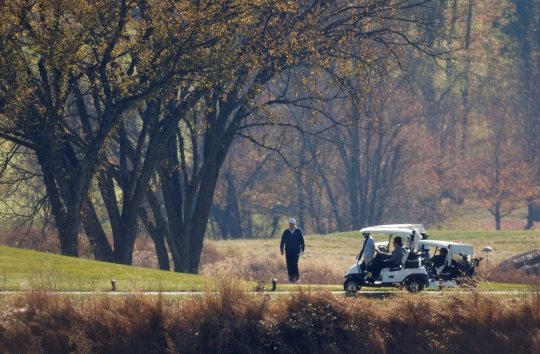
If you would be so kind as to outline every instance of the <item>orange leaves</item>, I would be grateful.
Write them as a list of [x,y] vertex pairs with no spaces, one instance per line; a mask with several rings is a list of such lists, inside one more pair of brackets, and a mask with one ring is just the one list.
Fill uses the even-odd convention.
[[524,205],[526,201],[538,193],[540,190],[535,184],[534,171],[525,161],[519,150],[513,143],[508,141],[490,140],[486,140],[477,146],[471,153],[469,164],[470,169],[469,174],[469,179],[472,188],[488,209],[492,209],[498,206],[509,212],[516,208]]

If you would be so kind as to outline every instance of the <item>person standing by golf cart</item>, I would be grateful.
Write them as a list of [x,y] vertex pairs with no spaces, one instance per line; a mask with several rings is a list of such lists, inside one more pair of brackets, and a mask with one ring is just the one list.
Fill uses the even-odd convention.
[[383,268],[392,268],[401,264],[402,262],[403,256],[406,252],[403,246],[403,242],[401,236],[396,236],[393,241],[394,251],[393,249],[392,255],[386,255],[380,254],[381,259],[380,257],[371,263],[367,270],[372,272],[372,278],[370,279],[373,283],[376,280]]
[[281,256],[285,254],[288,274],[290,284],[292,284],[300,281],[299,271],[298,266],[299,256],[305,252],[305,245],[302,230],[296,227],[296,220],[292,217],[289,221],[289,227],[283,232],[280,245]]
[[374,258],[376,249],[375,248],[375,243],[374,239],[370,235],[370,233],[361,233],[364,237],[365,241],[364,242],[364,251],[363,255],[364,263],[367,266],[372,259]]

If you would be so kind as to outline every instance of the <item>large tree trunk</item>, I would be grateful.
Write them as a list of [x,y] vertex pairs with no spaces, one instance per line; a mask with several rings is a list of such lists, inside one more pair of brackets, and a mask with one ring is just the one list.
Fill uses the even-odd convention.
[[198,273],[203,244],[210,208],[218,178],[219,171],[214,167],[204,178],[200,188],[195,209],[192,216],[190,238],[189,258],[188,268],[183,271],[194,274]]
[[168,229],[164,224],[163,228],[166,233],[166,239],[172,254],[174,265],[174,270],[177,272],[181,271],[181,258],[180,254],[182,234],[184,232],[183,211],[183,195],[180,170],[181,168],[180,161],[178,157],[178,141],[177,134],[172,134],[169,139],[166,145],[166,151],[161,166],[158,171],[161,181],[162,192],[168,221]]
[[41,170],[43,174],[43,179],[51,205],[51,211],[54,216],[56,225],[58,230],[58,235],[60,243],[62,256],[63,255],[78,257],[78,215],[73,221],[68,213],[60,195],[60,192],[55,180],[51,165],[48,159],[42,151],[36,151]]
[[83,206],[83,214],[84,216],[83,223],[88,239],[93,251],[95,259],[101,261],[112,262],[116,261],[113,251],[111,247],[92,203],[89,199],[86,199]]
[[[116,195],[114,180],[112,170],[110,166],[107,166],[105,171],[101,171],[98,174],[98,184],[102,198],[108,214],[113,236],[113,244],[114,250],[119,250],[121,247],[121,241],[120,237],[121,233],[121,216],[119,208],[118,199]],[[115,253],[115,260],[118,261]]]
[[[170,266],[167,248],[166,248],[165,244],[165,240],[164,233],[155,226],[151,221],[147,214],[146,210],[141,206],[139,213],[140,218],[143,223],[148,231],[151,237],[154,242],[156,253],[158,260],[159,270],[165,270],[170,271]],[[156,224],[160,224],[159,220]],[[158,218],[155,216],[156,220]]]
[[[203,245],[204,237],[214,194],[220,170],[233,140],[237,125],[235,122],[247,113],[247,109],[243,107],[236,111],[229,126],[225,126],[229,117],[231,116],[233,108],[226,103],[222,108],[218,116],[213,116],[218,112],[213,112],[209,117],[210,126],[206,131],[204,137],[204,160],[197,199],[194,210],[190,215],[190,220],[189,227],[184,230],[184,240],[189,239],[188,244],[183,242],[182,246],[183,250],[182,255],[187,257],[189,261],[183,263],[187,266],[186,271],[194,274],[198,272]],[[193,205],[189,198],[186,197],[186,210],[192,211],[187,205]],[[218,96],[213,97],[214,106],[218,105]],[[184,220],[188,220],[185,216]],[[185,247],[189,244],[189,248]]]
[[[118,251],[115,247],[115,252],[121,263],[130,265],[138,229],[138,221],[139,209],[146,194],[152,177],[154,175],[157,163],[161,161],[164,151],[166,152],[169,141],[174,134],[176,125],[181,118],[181,115],[170,115],[160,121],[161,102],[157,100],[148,103],[144,114],[144,124],[135,149],[125,142],[125,132],[122,125],[119,129],[120,151],[120,166],[121,174],[119,183],[121,184],[123,192],[123,200],[121,218],[121,246]],[[142,148],[148,135],[149,140],[144,157],[144,162],[142,162]],[[131,160],[133,167],[128,177],[126,163],[127,158]]]

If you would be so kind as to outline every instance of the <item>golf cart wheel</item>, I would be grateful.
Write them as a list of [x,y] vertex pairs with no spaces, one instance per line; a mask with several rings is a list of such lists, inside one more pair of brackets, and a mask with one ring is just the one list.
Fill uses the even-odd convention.
[[346,293],[356,293],[356,291],[360,289],[360,287],[357,280],[350,278],[351,279],[347,279],[344,284],[344,289]]
[[406,280],[405,285],[406,289],[410,292],[414,293],[422,291],[424,287],[424,282],[421,280],[417,278],[413,277]]

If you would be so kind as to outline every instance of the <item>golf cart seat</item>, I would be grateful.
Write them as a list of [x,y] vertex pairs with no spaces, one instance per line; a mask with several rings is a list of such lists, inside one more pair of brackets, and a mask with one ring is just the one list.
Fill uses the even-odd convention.
[[407,261],[410,251],[409,249],[406,249],[404,254],[402,258],[401,264],[400,264],[397,266],[390,268],[384,268],[383,271],[398,271],[402,269],[405,265]]
[[441,266],[437,269],[437,273],[439,274],[443,273],[443,271],[446,266],[447,265],[443,265]]
[[445,265],[443,265],[437,269],[437,275],[440,280],[449,280],[453,278],[451,270],[452,268]]

